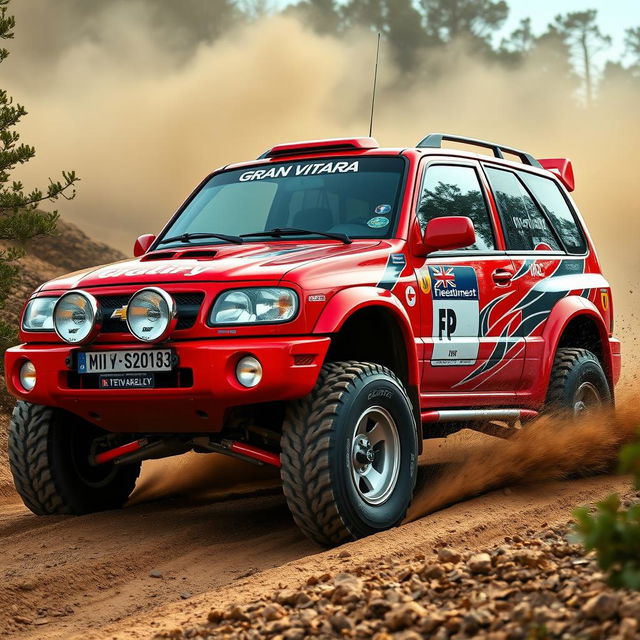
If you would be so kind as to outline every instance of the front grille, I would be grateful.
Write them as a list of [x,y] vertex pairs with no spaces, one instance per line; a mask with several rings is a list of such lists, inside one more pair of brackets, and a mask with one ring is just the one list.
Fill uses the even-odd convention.
[[[154,372],[154,379],[155,381],[154,388],[188,388],[193,386],[193,371],[189,368],[180,368],[172,371],[162,372]],[[67,388],[74,389],[98,389],[100,374],[80,374],[74,371],[67,372]]]
[[[204,298],[204,293],[192,292],[194,293],[175,293],[171,294],[176,302],[178,320],[176,330],[189,329],[194,325]],[[132,295],[124,295],[100,295],[96,296],[102,309],[103,317],[102,333],[119,333],[127,331],[126,322],[118,318],[110,318],[115,310],[127,305]]]

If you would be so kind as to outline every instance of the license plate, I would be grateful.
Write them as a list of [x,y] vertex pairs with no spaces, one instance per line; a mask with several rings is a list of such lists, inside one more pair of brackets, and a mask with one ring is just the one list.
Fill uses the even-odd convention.
[[129,389],[152,388],[155,386],[155,378],[153,373],[122,373],[118,374],[105,374],[99,376],[99,388],[104,389]]
[[83,352],[78,353],[78,373],[82,374],[101,373],[123,373],[142,372],[147,373],[154,372],[171,371],[173,367],[173,355],[171,349],[158,349],[150,350],[141,350],[105,351]]

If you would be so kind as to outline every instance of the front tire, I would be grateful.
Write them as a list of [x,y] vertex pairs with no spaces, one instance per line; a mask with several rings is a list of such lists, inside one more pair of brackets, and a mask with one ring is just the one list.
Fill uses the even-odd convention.
[[545,408],[547,412],[560,413],[576,416],[602,408],[612,404],[612,394],[606,375],[597,357],[590,350],[574,348],[559,348],[556,353],[550,379]]
[[281,470],[284,493],[295,521],[306,535],[321,544],[329,546],[369,535],[393,527],[402,521],[412,497],[416,479],[418,444],[414,413],[405,389],[394,373],[381,365],[357,362],[325,363],[314,390],[305,398],[289,404],[285,417],[282,437]]
[[37,515],[68,514],[82,514],[122,507],[133,489],[141,467],[141,463],[119,466],[109,463],[97,466],[90,463],[93,443],[107,432],[73,415],[54,408],[19,401],[14,409],[10,425],[8,446],[10,466],[16,489],[26,506]]

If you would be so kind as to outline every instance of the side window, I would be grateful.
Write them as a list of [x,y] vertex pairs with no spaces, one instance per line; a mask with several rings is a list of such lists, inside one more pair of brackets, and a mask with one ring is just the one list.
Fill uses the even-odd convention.
[[586,240],[558,185],[551,179],[536,175],[523,172],[519,174],[544,209],[553,226],[569,253],[582,254],[586,249]]
[[553,250],[560,250],[558,242],[546,219],[517,176],[513,172],[489,167],[485,167],[501,216],[508,248],[514,250],[533,250],[543,248],[549,248]]
[[448,165],[433,165],[427,169],[417,213],[420,225],[423,232],[431,219],[444,216],[468,216],[474,224],[476,235],[476,243],[465,249],[478,250],[495,250],[495,243],[493,231],[489,214],[476,171],[472,167]]

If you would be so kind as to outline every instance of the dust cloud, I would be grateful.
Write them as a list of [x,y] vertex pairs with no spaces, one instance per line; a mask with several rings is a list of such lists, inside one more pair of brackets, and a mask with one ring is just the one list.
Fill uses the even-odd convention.
[[[11,57],[3,63],[4,86],[31,111],[20,128],[25,141],[36,146],[38,157],[21,172],[26,183],[42,183],[57,168],[75,169],[82,178],[77,199],[62,206],[63,214],[90,234],[127,252],[138,233],[157,232],[191,189],[211,170],[227,163],[250,159],[278,141],[366,134],[375,36],[366,32],[339,39],[315,34],[293,18],[277,16],[230,29],[219,39],[189,47],[179,37],[158,30],[146,5],[136,2],[115,2],[96,19],[82,21],[78,16],[82,3],[45,1],[23,0],[11,4],[18,21]],[[395,68],[383,43],[374,134],[384,146],[413,146],[429,131],[444,131],[500,141],[543,157],[567,156],[574,160],[577,184],[575,196],[596,243],[605,273],[612,282],[618,321],[616,333],[622,337],[627,363],[639,351],[635,295],[639,292],[640,254],[637,248],[640,226],[636,154],[640,144],[638,93],[624,86],[609,86],[594,108],[567,107],[566,88],[541,71],[554,65],[541,54],[522,68],[507,71],[453,48],[426,60],[424,70],[411,82]],[[416,499],[413,516],[473,492],[527,475],[563,473],[565,465],[591,462],[595,454],[607,457],[623,438],[617,429],[627,418],[606,418],[575,430],[543,419],[513,441],[495,443],[474,453],[455,474],[440,481],[443,489]],[[157,466],[141,483],[137,500],[195,487],[202,479],[222,478],[216,465],[198,462],[188,477],[181,468]],[[625,382],[633,386],[635,378],[629,373]]]
[[[186,47],[184,40],[157,27],[148,5],[137,2],[113,2],[96,18],[83,20],[82,3],[65,0],[54,5],[44,0],[24,0],[11,6],[18,20],[11,56],[3,64],[4,86],[31,111],[21,126],[24,139],[37,147],[38,157],[23,170],[25,179],[41,182],[59,167],[75,168],[82,179],[77,200],[64,204],[63,214],[95,236],[129,252],[138,233],[157,231],[200,179],[220,165],[255,157],[274,142],[367,133],[375,36],[361,32],[340,38],[316,35],[292,17],[276,16],[233,28],[213,42]],[[508,70],[474,58],[453,47],[424,59],[424,69],[411,80],[396,69],[383,43],[374,134],[384,146],[412,146],[429,131],[446,131],[497,140],[529,150],[539,157],[569,156],[574,160],[577,182],[576,198],[596,242],[606,270],[618,289],[617,306],[628,309],[625,299],[636,286],[640,260],[637,244],[640,228],[640,207],[635,180],[636,150],[640,144],[638,92],[632,87],[609,85],[594,108],[568,108],[563,81],[551,82],[554,60],[538,53],[524,68]]]
[[616,469],[619,447],[635,438],[640,422],[640,411],[635,396],[628,394],[618,402],[615,412],[602,412],[576,421],[550,416],[542,417],[524,428],[508,441],[483,438],[473,438],[456,447],[445,464],[438,465],[438,469],[417,491],[407,516],[409,522],[456,502],[490,490],[515,484],[533,484],[543,480],[560,479],[576,475],[591,475]]
[[270,466],[260,466],[216,454],[203,454],[189,453],[176,457],[145,462],[134,492],[129,501],[130,505],[167,498],[178,497],[193,500],[218,500],[240,495],[274,489],[280,486],[279,470]]

